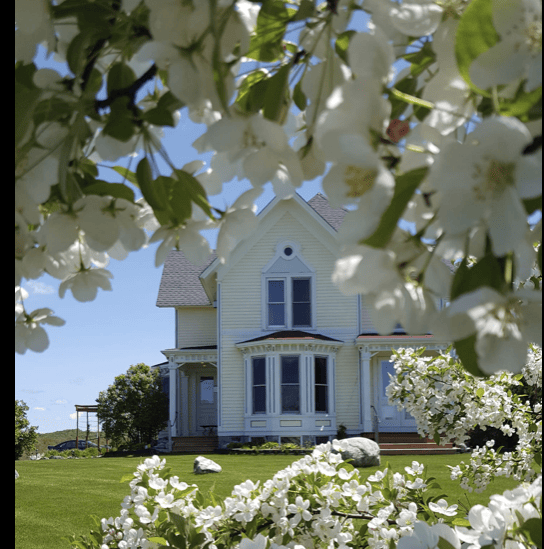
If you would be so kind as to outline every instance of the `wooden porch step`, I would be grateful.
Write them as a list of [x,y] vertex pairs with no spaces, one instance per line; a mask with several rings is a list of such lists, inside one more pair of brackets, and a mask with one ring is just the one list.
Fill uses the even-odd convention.
[[213,452],[218,448],[218,436],[195,436],[193,437],[172,437],[173,446],[171,451],[176,452],[196,453]]

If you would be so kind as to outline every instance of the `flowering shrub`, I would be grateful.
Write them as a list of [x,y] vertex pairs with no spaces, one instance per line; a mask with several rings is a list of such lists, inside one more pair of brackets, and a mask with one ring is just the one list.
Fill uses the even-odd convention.
[[125,497],[119,517],[97,520],[99,528],[88,536],[71,539],[72,547],[107,549],[175,547],[182,548],[296,549],[350,547],[401,548],[424,547],[502,547],[505,539],[516,539],[509,547],[529,547],[536,534],[536,521],[541,520],[541,476],[534,482],[492,497],[489,507],[479,505],[472,508],[466,518],[456,505],[449,505],[433,478],[427,477],[424,466],[415,461],[402,473],[393,473],[389,467],[370,476],[365,482],[361,481],[358,470],[341,460],[342,440],[317,446],[312,453],[275,474],[273,478],[261,484],[249,480],[235,487],[223,502],[216,499],[206,500],[195,485],[189,485],[170,473],[165,460],[155,456],[144,461],[130,477],[131,494]]
[[502,372],[487,378],[478,378],[467,373],[461,364],[449,354],[432,357],[422,357],[422,350],[402,349],[394,352],[395,374],[386,390],[390,402],[408,411],[416,420],[420,435],[433,437],[437,443],[453,442],[460,445],[468,441],[470,430],[477,426],[483,429],[494,427],[506,434],[516,433],[519,438],[514,451],[501,453],[493,448],[493,441],[473,450],[469,464],[462,463],[451,470],[452,479],[460,479],[462,488],[469,491],[483,491],[496,476],[511,476],[519,480],[532,481],[537,475],[536,466],[541,467],[542,445],[542,401],[531,405],[526,396],[513,393],[511,387],[519,384],[523,376],[527,383],[542,388],[542,349],[536,347],[529,350],[525,367],[520,374]]

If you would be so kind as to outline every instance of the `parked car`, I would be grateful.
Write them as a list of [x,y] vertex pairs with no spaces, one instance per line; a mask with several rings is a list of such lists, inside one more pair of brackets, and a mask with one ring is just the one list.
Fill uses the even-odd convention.
[[[67,450],[74,449],[76,448],[76,440],[68,440],[70,441],[65,441],[53,446],[48,446],[48,450],[56,450],[60,452]],[[84,440],[78,440],[78,448],[81,450],[85,450],[87,447],[92,448],[98,448],[98,445],[92,442],[87,442]],[[101,445],[101,448],[105,447]]]

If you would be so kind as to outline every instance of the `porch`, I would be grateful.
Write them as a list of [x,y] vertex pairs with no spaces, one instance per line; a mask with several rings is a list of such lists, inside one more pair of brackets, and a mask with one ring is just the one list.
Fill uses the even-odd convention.
[[207,346],[188,349],[171,349],[162,352],[168,359],[168,365],[163,371],[168,380],[167,384],[170,401],[168,435],[171,451],[190,451],[175,448],[195,448],[195,451],[201,451],[197,448],[217,449],[218,397],[217,352],[216,346]]

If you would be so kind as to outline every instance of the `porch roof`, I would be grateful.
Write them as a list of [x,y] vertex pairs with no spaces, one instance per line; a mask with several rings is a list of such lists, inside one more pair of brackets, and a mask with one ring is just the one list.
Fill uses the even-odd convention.
[[343,343],[341,340],[335,339],[325,335],[316,333],[310,333],[299,330],[284,330],[275,332],[255,338],[239,342],[238,344],[250,343],[267,340],[314,340],[329,341]]

